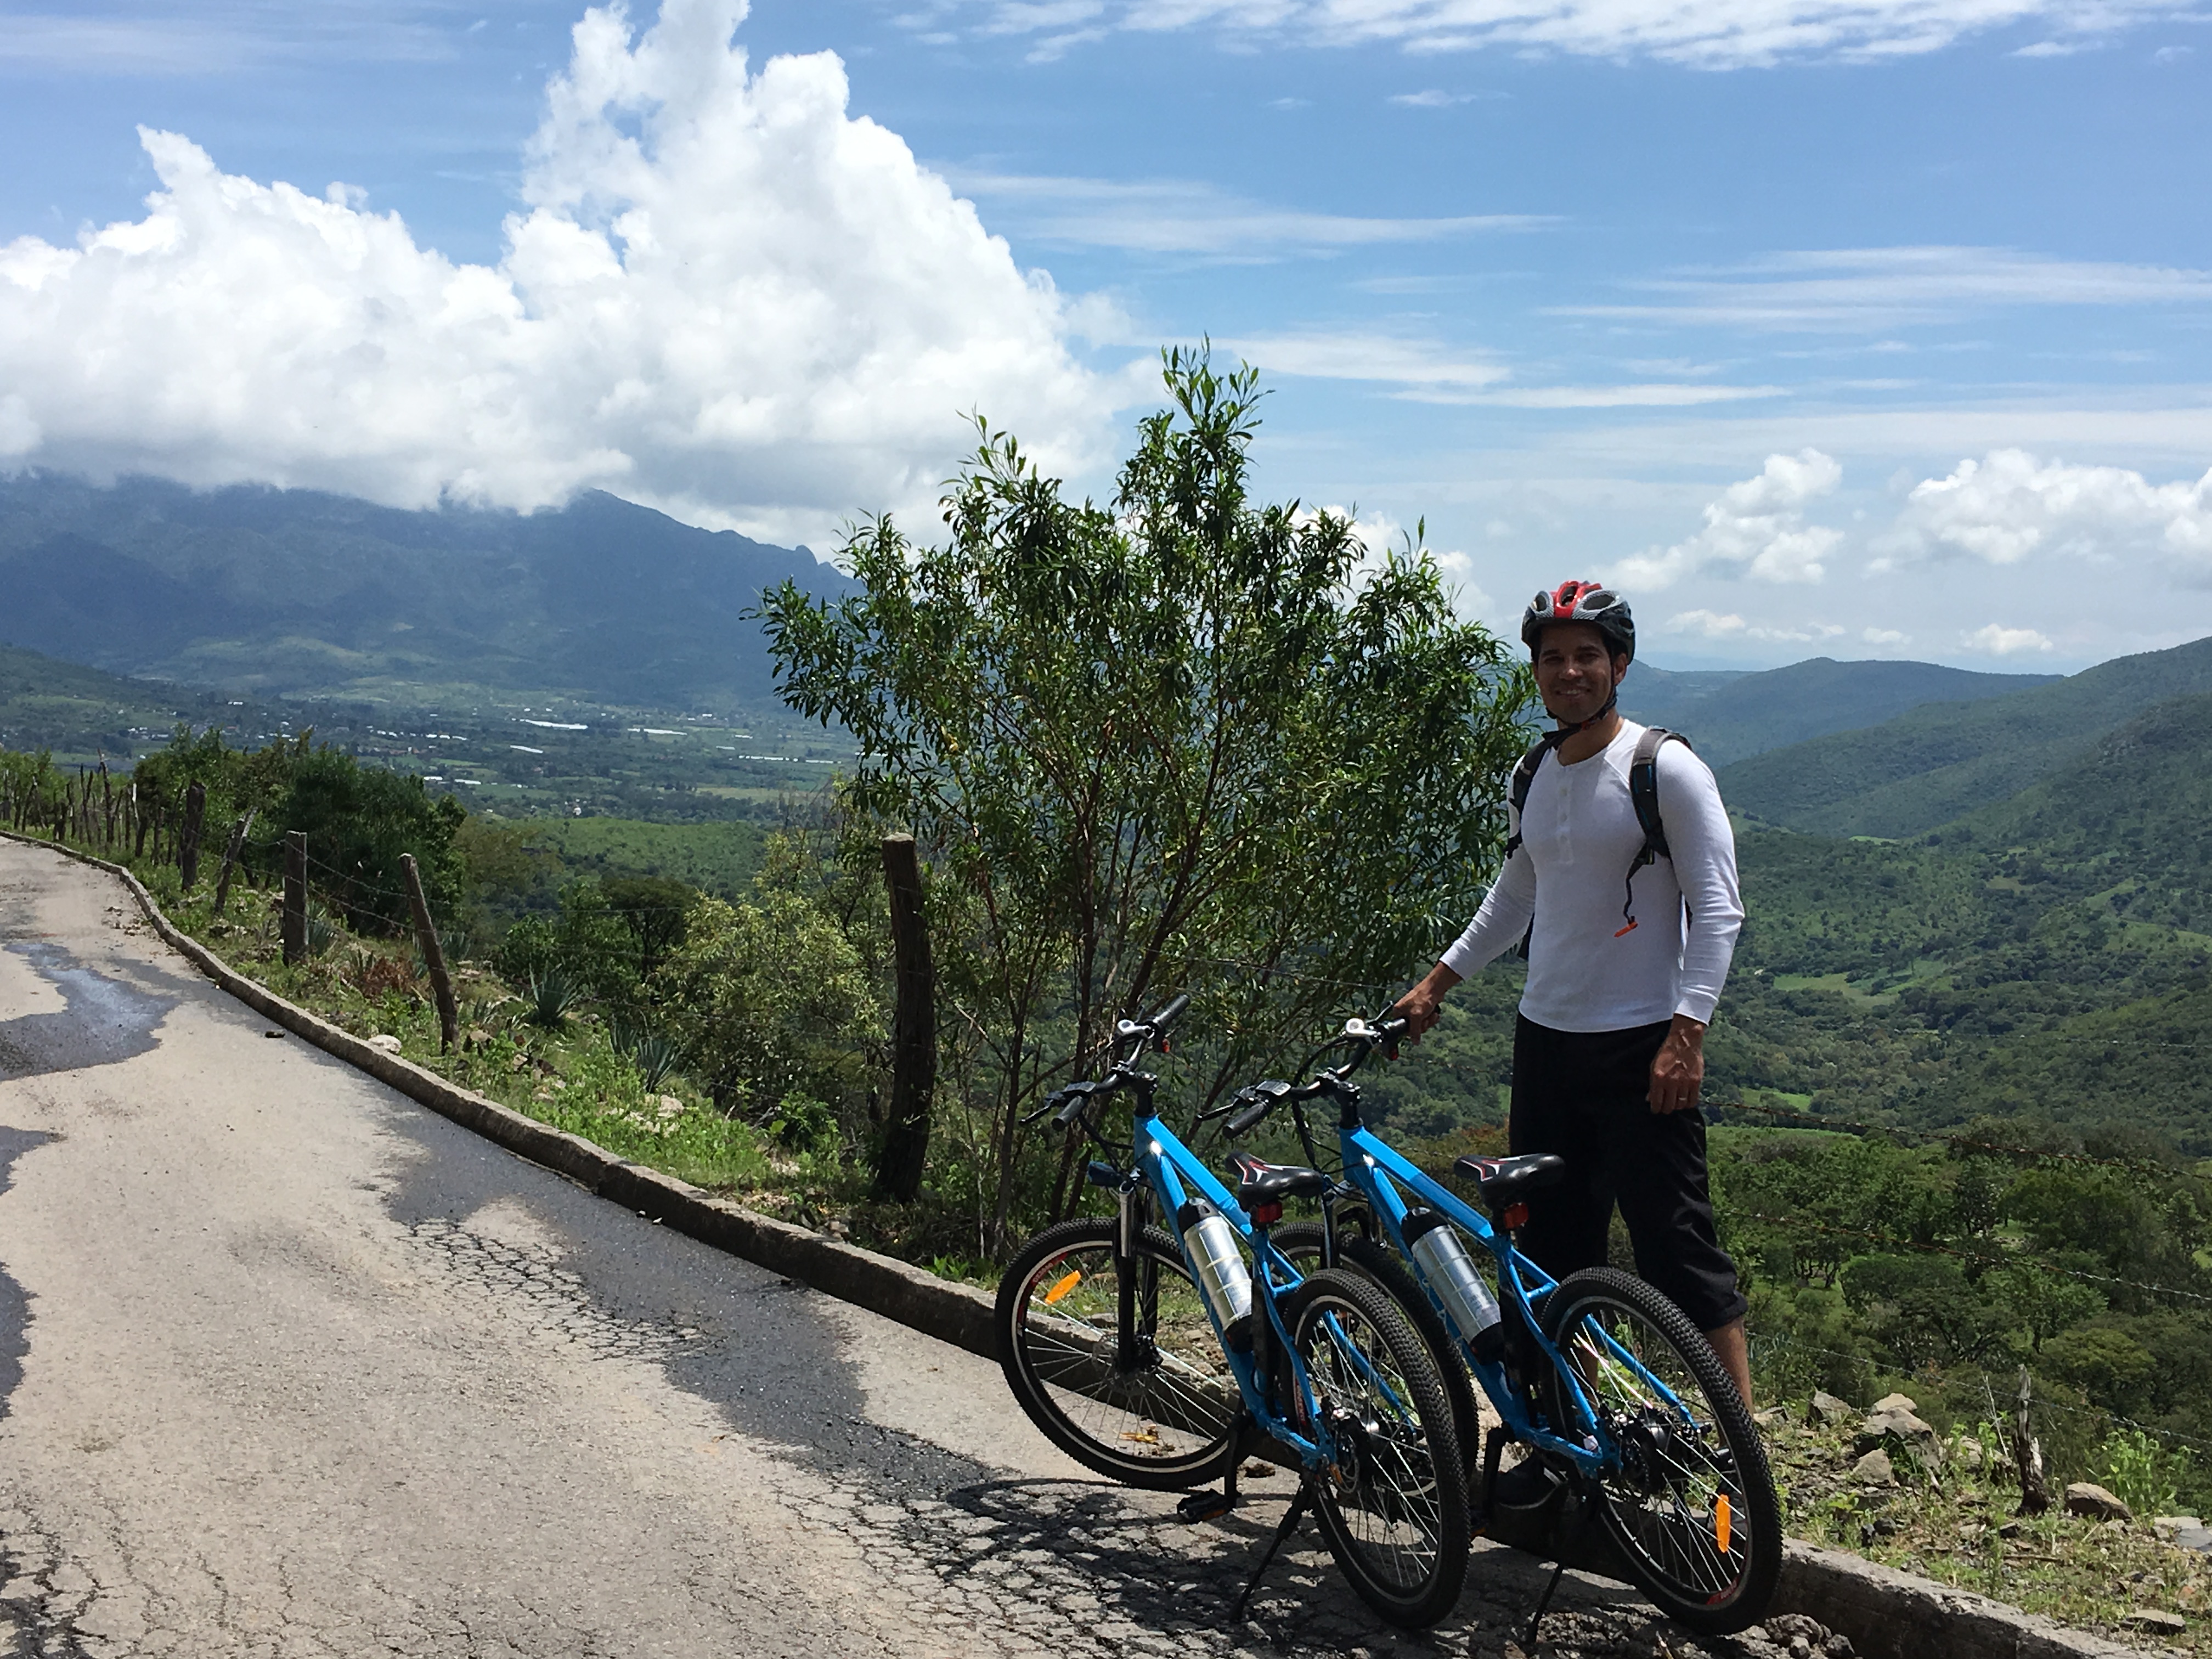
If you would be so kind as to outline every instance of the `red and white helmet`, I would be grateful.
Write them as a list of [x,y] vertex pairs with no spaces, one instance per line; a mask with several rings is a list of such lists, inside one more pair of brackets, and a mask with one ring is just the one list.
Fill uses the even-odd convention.
[[1612,654],[1634,657],[1636,638],[1633,617],[1626,600],[1596,582],[1570,580],[1551,592],[1540,592],[1524,611],[1520,635],[1533,655],[1537,649],[1543,628],[1555,623],[1580,623],[1595,626],[1611,647]]

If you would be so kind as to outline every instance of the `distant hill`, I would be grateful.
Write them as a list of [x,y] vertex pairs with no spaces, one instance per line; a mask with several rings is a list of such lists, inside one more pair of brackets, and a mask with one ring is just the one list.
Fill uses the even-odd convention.
[[765,588],[788,577],[817,594],[849,592],[849,580],[806,552],[698,529],[604,493],[586,494],[563,510],[531,514],[460,507],[407,513],[325,493],[241,487],[202,492],[141,478],[104,489],[54,476],[0,481],[0,642],[119,672],[287,695],[380,694],[465,688],[528,690],[669,708],[762,702],[772,689],[759,626],[744,616]]
[[1984,701],[2051,682],[2054,676],[1987,673],[1918,662],[1880,660],[1842,661],[1820,657],[1771,671],[1751,672],[1671,672],[1638,664],[1623,684],[1622,707],[1631,719],[1683,731],[1708,763],[1717,767],[1825,735],[1876,725],[1929,702]]
[[1899,837],[1920,834],[2016,795],[2044,778],[2088,758],[2103,736],[2172,698],[2212,693],[2212,637],[2170,649],[2115,659],[2067,678],[1980,702],[1928,704],[1880,725],[1826,735],[1726,766],[1721,784],[1730,806],[1775,823],[1816,834]]

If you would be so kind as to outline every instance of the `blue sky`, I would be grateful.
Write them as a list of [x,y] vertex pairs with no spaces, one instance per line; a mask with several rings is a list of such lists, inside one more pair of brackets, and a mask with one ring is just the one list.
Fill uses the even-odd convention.
[[[1422,517],[1472,611],[1507,622],[1537,582],[1590,574],[1629,588],[1659,661],[1772,663],[1822,653],[2058,669],[2212,632],[2212,28],[2177,7],[2042,5],[2033,0],[1739,0],[1689,13],[1620,0],[1527,7],[1455,0],[684,0],[684,45],[648,50],[649,7],[578,46],[576,6],[232,3],[0,9],[0,463],[311,484],[412,502],[453,495],[529,506],[597,483],[698,520],[826,547],[851,514],[925,506],[963,444],[959,409],[1000,414],[1085,484],[1101,485],[1142,401],[1153,347],[1202,335],[1261,364],[1273,388],[1261,458],[1270,490],[1357,512],[1378,542]],[[778,54],[836,54],[750,82],[707,48],[727,25],[754,76]]]

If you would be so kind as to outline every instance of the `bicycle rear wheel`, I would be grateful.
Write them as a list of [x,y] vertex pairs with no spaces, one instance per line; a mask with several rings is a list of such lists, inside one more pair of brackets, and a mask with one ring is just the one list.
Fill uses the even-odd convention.
[[1638,1278],[1608,1267],[1572,1273],[1551,1295],[1542,1317],[1546,1333],[1558,1345],[1623,1455],[1623,1467],[1601,1479],[1601,1516],[1628,1568],[1662,1610],[1701,1633],[1724,1634],[1743,1630],[1764,1615],[1782,1559],[1782,1523],[1769,1466],[1751,1415],[1705,1339],[1672,1301]]
[[1425,1628],[1450,1612],[1464,1583],[1470,1544],[1467,1478],[1446,1391],[1429,1351],[1389,1297],[1368,1278],[1338,1269],[1316,1271],[1294,1290],[1285,1304],[1285,1324],[1316,1396],[1321,1424],[1337,1454],[1332,1465],[1311,1473],[1316,1511],[1328,1546],[1358,1594],[1383,1619],[1401,1627]]
[[1115,1256],[1118,1224],[1111,1219],[1079,1219],[1046,1228],[1018,1254],[1002,1278],[994,1314],[1002,1369],[1018,1402],[1047,1437],[1085,1466],[1126,1485],[1174,1491],[1222,1479],[1238,1451],[1239,1390],[1177,1248],[1164,1231],[1146,1228],[1133,1266],[1133,1320],[1125,1344],[1121,1327],[1121,1275]]
[[[1458,1341],[1402,1258],[1389,1246],[1351,1230],[1339,1229],[1338,1267],[1370,1278],[1389,1294],[1430,1351],[1451,1404],[1454,1426],[1467,1471],[1470,1492],[1474,1490],[1481,1455],[1480,1419],[1469,1370]],[[1306,1277],[1321,1267],[1324,1226],[1318,1222],[1298,1222],[1275,1227],[1270,1235],[1274,1246]]]

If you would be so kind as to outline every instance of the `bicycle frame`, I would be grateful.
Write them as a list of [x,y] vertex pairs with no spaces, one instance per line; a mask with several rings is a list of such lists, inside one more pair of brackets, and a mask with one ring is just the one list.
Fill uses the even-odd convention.
[[[1537,1349],[1562,1382],[1571,1423],[1548,1426],[1536,1420],[1525,1392],[1515,1387],[1503,1364],[1482,1361],[1462,1334],[1453,1329],[1455,1345],[1512,1438],[1564,1457],[1587,1476],[1613,1473],[1621,1466],[1621,1449],[1591,1403],[1584,1381],[1535,1318],[1532,1299],[1555,1287],[1556,1281],[1516,1249],[1510,1236],[1366,1127],[1359,1109],[1359,1089],[1347,1079],[1370,1051],[1364,1048],[1352,1062],[1287,1095],[1310,1162],[1316,1153],[1303,1106],[1305,1098],[1332,1097],[1339,1107],[1339,1144],[1344,1176],[1336,1194],[1324,1200],[1325,1261],[1334,1265],[1334,1208],[1344,1194],[1356,1194],[1379,1224],[1391,1246],[1441,1316],[1444,1306],[1403,1234],[1412,1208],[1406,1195],[1437,1212],[1462,1233],[1473,1236],[1495,1261],[1502,1315]],[[1677,1395],[1609,1334],[1599,1333],[1611,1358],[1626,1366],[1687,1421],[1694,1416]],[[1376,1044],[1387,1040],[1385,1032],[1355,1020],[1345,1039]]]
[[[1158,1116],[1153,1103],[1157,1079],[1124,1062],[1075,1103],[1065,1121],[1079,1126],[1092,1143],[1110,1155],[1115,1151],[1089,1118],[1086,1100],[1123,1090],[1135,1096],[1129,1170],[1093,1161],[1085,1174],[1091,1184],[1113,1188],[1118,1197],[1117,1272],[1120,1286],[1116,1364],[1135,1364],[1127,1346],[1135,1339],[1137,1242],[1155,1201],[1166,1217],[1174,1218],[1194,1193],[1212,1206],[1233,1229],[1252,1255],[1253,1340],[1247,1352],[1233,1346],[1209,1297],[1198,1297],[1236,1382],[1246,1416],[1260,1431],[1297,1455],[1308,1471],[1325,1468],[1337,1460],[1321,1402],[1281,1317],[1277,1297],[1301,1282],[1303,1277],[1229,1191]],[[1289,1390],[1310,1432],[1283,1417],[1271,1406],[1266,1385],[1272,1352],[1286,1361]],[[1194,1285],[1203,1285],[1199,1267],[1179,1229],[1168,1227]],[[1395,1400],[1395,1393],[1353,1345],[1346,1345],[1346,1355]]]

